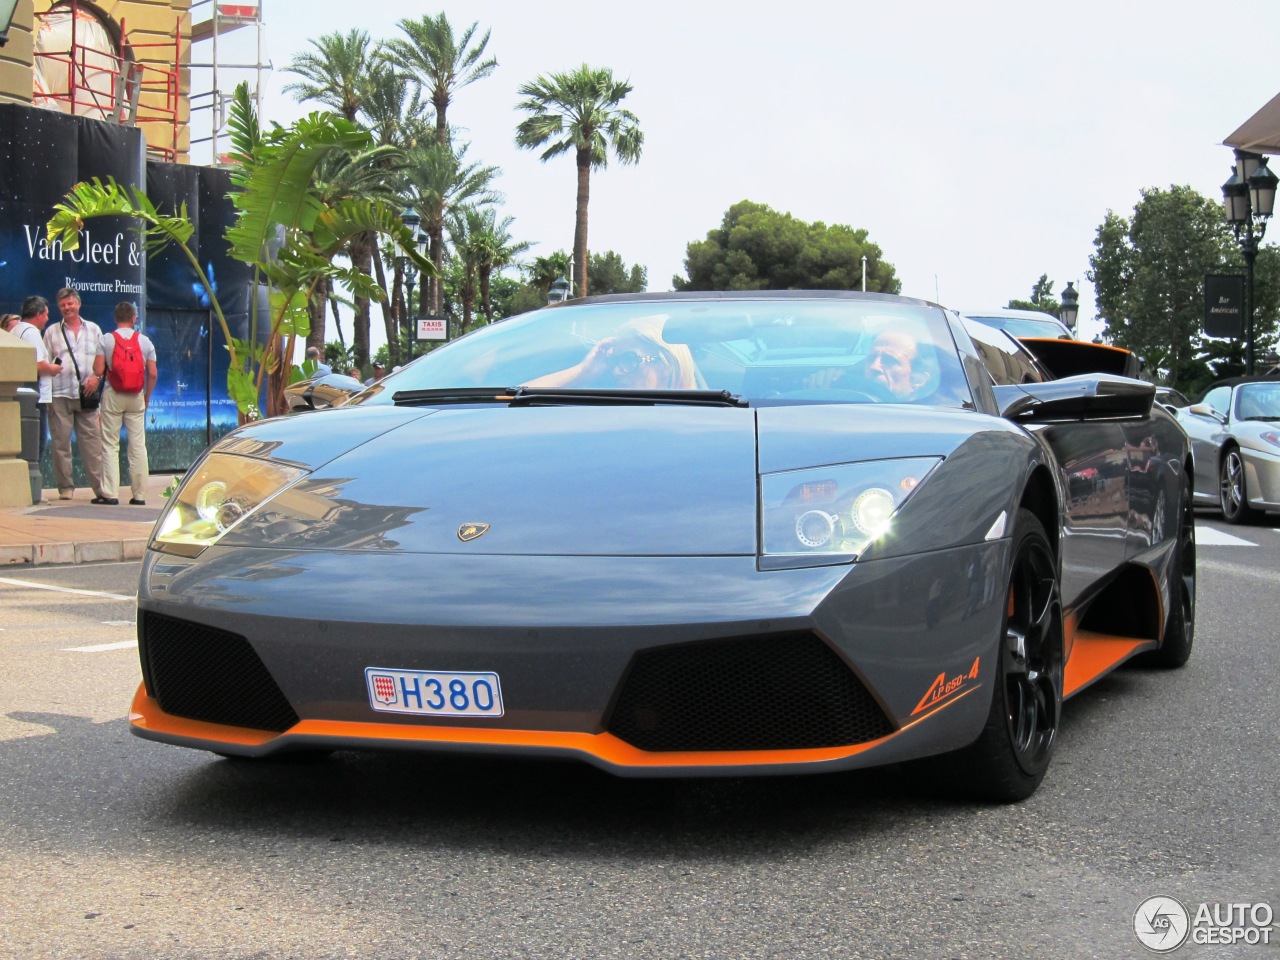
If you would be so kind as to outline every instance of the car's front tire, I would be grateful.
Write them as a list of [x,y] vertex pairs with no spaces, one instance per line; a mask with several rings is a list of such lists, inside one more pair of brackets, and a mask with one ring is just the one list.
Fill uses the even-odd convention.
[[951,755],[956,780],[968,795],[999,802],[1016,802],[1033,794],[1048,769],[1060,725],[1064,668],[1063,623],[1056,562],[1043,526],[1031,512],[1020,508],[1015,525],[1009,578],[990,711],[982,732],[973,744]]
[[1239,448],[1232,446],[1226,450],[1222,459],[1219,472],[1220,506],[1224,519],[1231,524],[1244,524],[1254,522],[1260,513],[1249,505],[1243,457]]

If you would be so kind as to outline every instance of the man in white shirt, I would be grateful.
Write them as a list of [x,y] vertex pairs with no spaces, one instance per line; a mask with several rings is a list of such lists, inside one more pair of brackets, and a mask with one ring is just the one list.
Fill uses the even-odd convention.
[[101,403],[101,424],[104,453],[103,468],[104,497],[111,504],[118,503],[120,434],[122,421],[127,435],[127,448],[132,497],[130,505],[144,505],[149,469],[145,438],[145,413],[157,379],[156,351],[150,339],[135,329],[137,310],[131,302],[121,301],[115,308],[114,315],[117,327],[113,333],[100,336],[93,369],[96,376],[108,378]]
[[52,378],[49,414],[53,468],[60,499],[71,500],[75,488],[72,466],[71,439],[74,432],[88,483],[95,493],[92,503],[108,503],[102,483],[102,440],[98,408],[84,409],[81,400],[82,395],[96,395],[100,380],[93,373],[93,364],[101,334],[99,326],[80,316],[81,297],[72,287],[58,290],[55,300],[62,315],[61,321],[45,328],[44,341],[51,360],[60,364],[60,372]]
[[61,372],[60,366],[51,362],[49,353],[43,339],[43,332],[47,324],[49,305],[47,300],[39,295],[25,298],[21,308],[21,319],[12,332],[36,350],[38,407],[40,418],[39,457],[42,462],[48,443],[48,414],[52,393],[52,378]]

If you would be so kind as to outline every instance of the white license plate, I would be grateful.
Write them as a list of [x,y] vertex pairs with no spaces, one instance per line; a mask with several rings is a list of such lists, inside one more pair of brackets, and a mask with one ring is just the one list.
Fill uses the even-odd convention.
[[448,717],[500,717],[504,713],[498,674],[486,672],[443,672],[374,668],[366,668],[365,675],[371,705],[374,711]]

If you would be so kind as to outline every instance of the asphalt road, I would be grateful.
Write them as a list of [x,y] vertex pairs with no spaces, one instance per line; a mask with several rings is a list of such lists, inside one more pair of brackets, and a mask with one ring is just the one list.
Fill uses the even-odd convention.
[[[1280,691],[1276,623],[1280,528],[1229,528],[1202,517],[1198,633],[1192,661],[1180,672],[1124,669],[1069,702],[1055,762],[1040,792],[1020,806],[977,806],[951,799],[927,766],[818,777],[697,781],[630,781],[567,763],[518,763],[388,754],[341,753],[321,762],[245,763],[130,737],[124,715],[139,678],[133,636],[135,563],[0,571],[0,958],[467,958],[1150,957],[1133,934],[1133,912],[1146,897],[1169,894],[1189,905],[1265,901],[1280,911],[1280,777],[1276,772]],[[1272,930],[1272,947],[1184,945],[1174,957],[1273,957],[1280,954],[1280,930]]]

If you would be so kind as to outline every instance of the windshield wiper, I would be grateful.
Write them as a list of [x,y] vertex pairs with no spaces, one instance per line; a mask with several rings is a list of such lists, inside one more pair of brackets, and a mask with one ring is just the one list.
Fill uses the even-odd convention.
[[663,404],[705,406],[749,407],[748,401],[725,390],[698,389],[686,390],[665,390],[542,388],[520,387],[511,401],[511,406],[548,405],[658,405]]
[[475,387],[473,388],[448,388],[398,391],[391,396],[395,405],[431,405],[457,403],[509,402],[519,393],[521,388],[513,387]]
[[475,387],[471,388],[447,388],[399,391],[392,395],[394,404],[408,406],[477,403],[504,403],[514,406],[553,405],[655,405],[660,404],[743,407],[749,406],[748,402],[730,392],[722,390],[657,390],[502,387]]
[[1276,414],[1274,415],[1259,415],[1237,418],[1243,421],[1276,421],[1280,420],[1280,414]]

